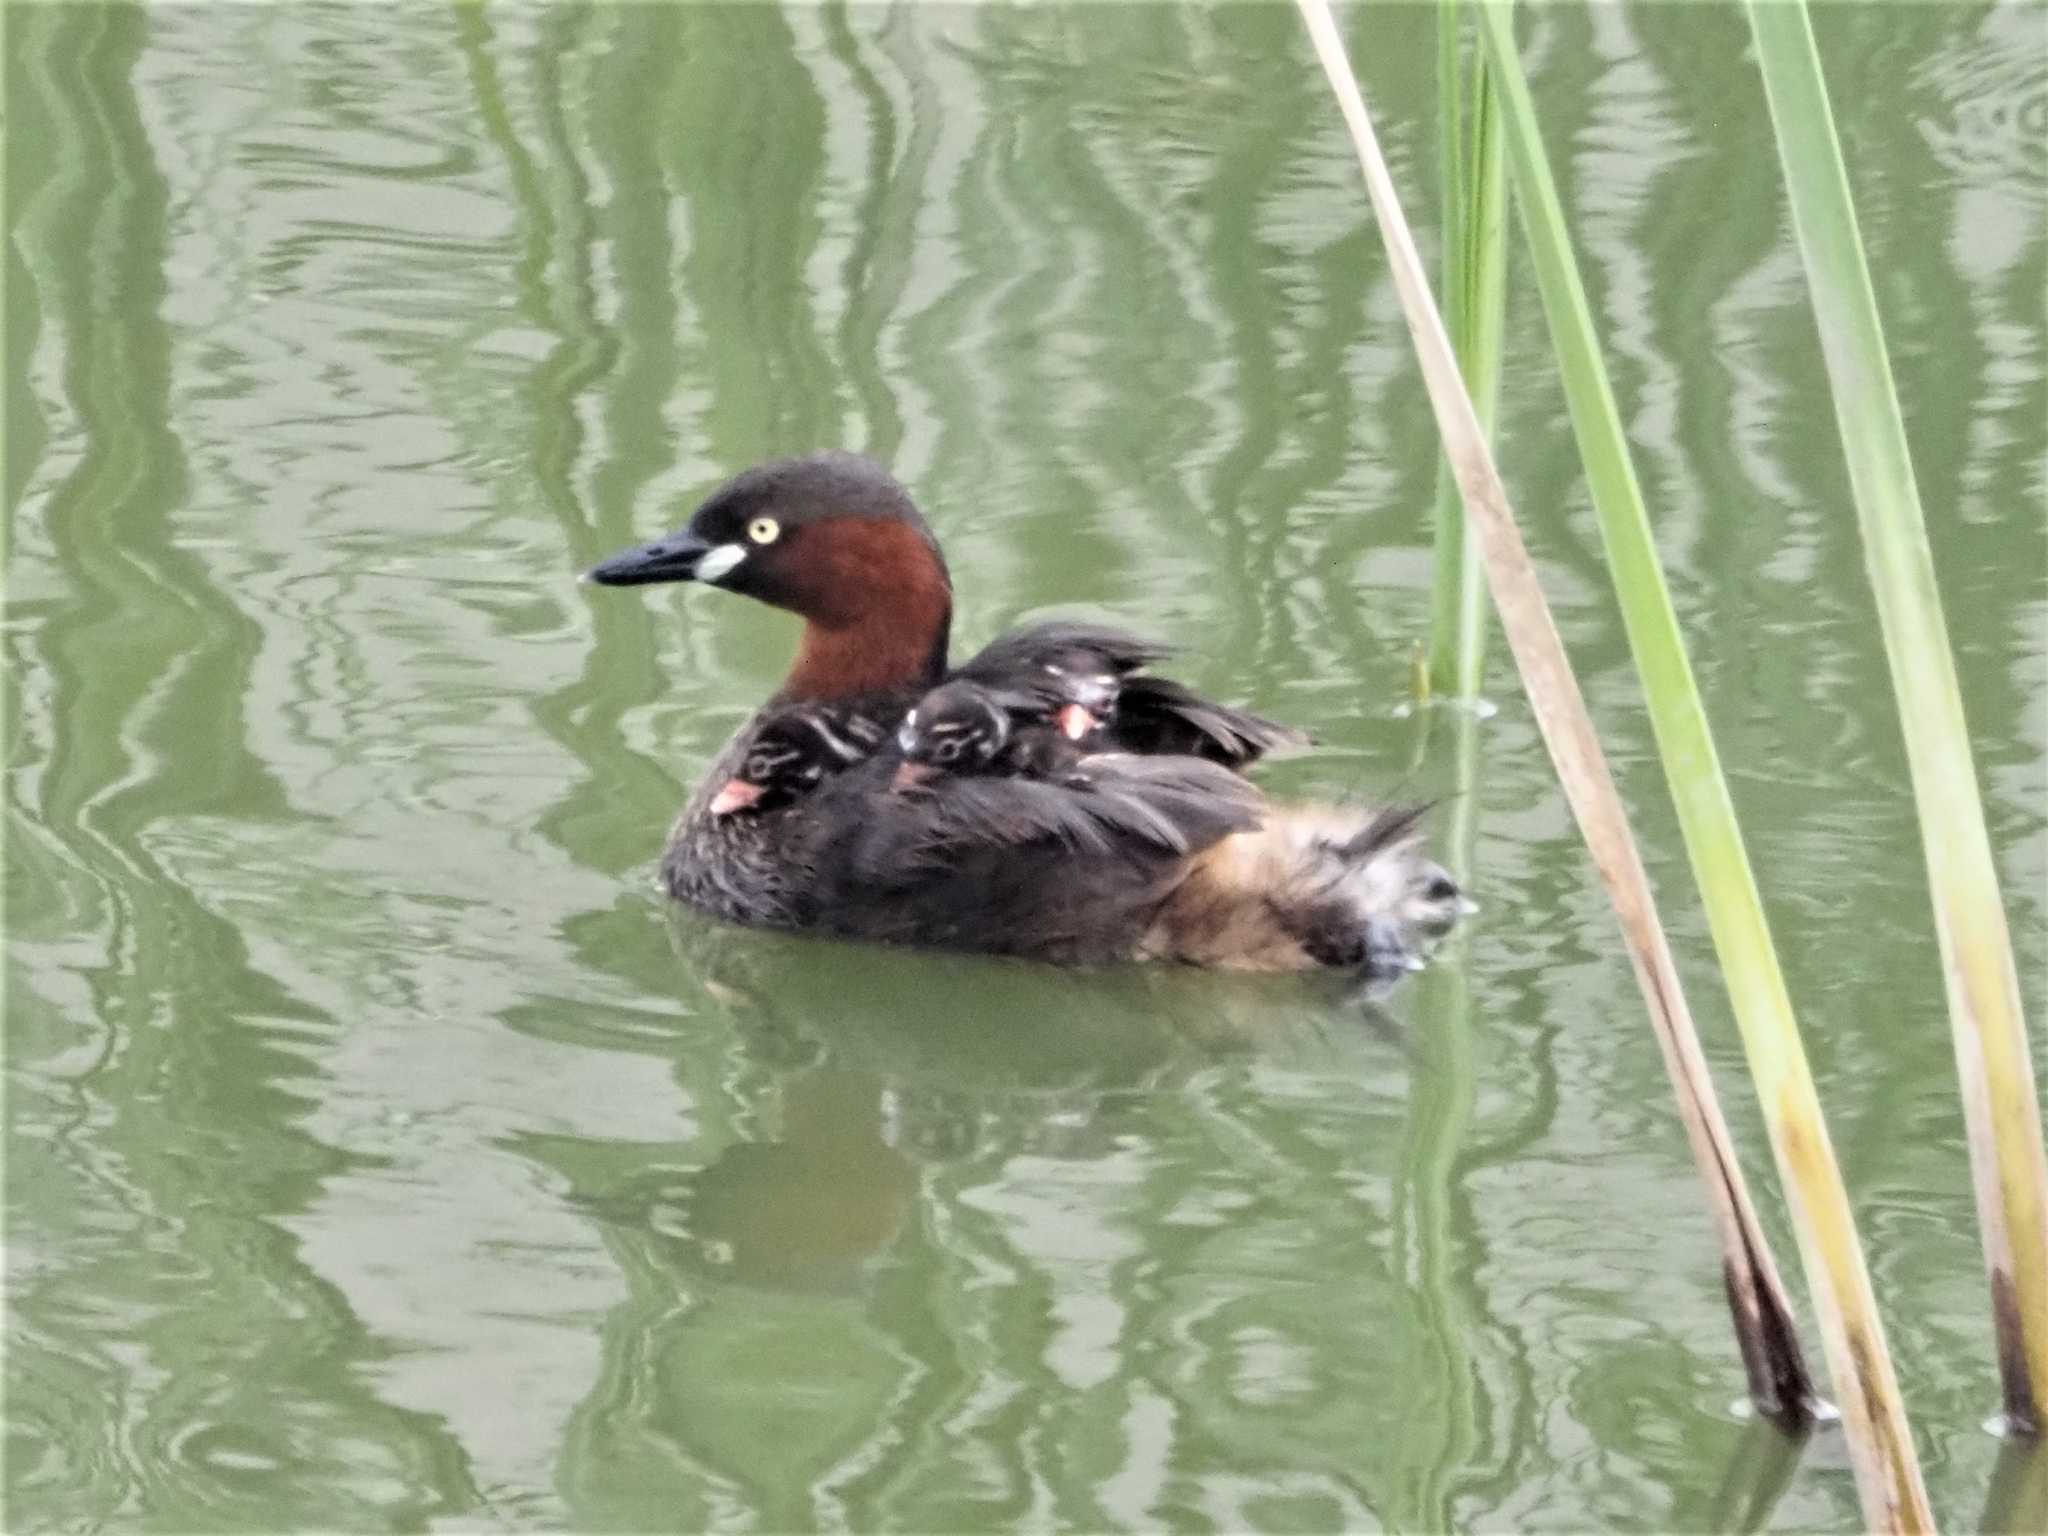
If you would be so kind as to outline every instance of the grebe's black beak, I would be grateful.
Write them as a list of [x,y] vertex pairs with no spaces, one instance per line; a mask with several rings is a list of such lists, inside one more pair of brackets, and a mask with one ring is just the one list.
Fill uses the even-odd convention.
[[583,579],[597,584],[622,586],[698,579],[700,565],[714,550],[726,546],[714,546],[686,530],[612,555],[586,571]]

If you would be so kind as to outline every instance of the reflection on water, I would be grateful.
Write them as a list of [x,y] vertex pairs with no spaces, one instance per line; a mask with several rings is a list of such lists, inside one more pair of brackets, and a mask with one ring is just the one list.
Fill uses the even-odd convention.
[[[578,6],[394,9],[28,7],[8,23],[8,1493],[20,1528],[1019,1526],[1854,1528],[1841,1447],[1824,1434],[1799,1455],[1743,1422],[1710,1236],[1626,965],[1503,661],[1489,680],[1500,714],[1427,734],[1396,709],[1425,604],[1433,438],[1344,142],[1284,7]],[[1371,1007],[1332,985],[1146,971],[1071,973],[737,933],[664,909],[650,862],[683,788],[787,658],[787,620],[708,593],[590,596],[569,578],[596,554],[675,523],[710,481],[769,453],[831,444],[887,456],[929,506],[958,576],[964,645],[1054,604],[1087,604],[1183,642],[1194,681],[1314,727],[1324,747],[1267,775],[1286,794],[1443,794],[1437,829],[1486,908],[1422,981]],[[2027,1527],[2041,1467],[1980,1432],[1996,1398],[1941,994],[1905,780],[1818,359],[1739,18],[1707,9],[1544,8],[1523,21],[1544,113],[1687,622],[1867,1235],[1937,1507],[1948,1522]],[[2046,959],[2040,565],[2013,553],[2040,530],[2043,59],[2021,7],[1822,12],[2027,974]],[[1533,543],[1642,828],[1744,1146],[1762,1149],[1621,647],[1534,306],[1516,302],[1501,440]],[[1394,6],[1349,19],[1399,178],[1433,189],[1432,14]]]

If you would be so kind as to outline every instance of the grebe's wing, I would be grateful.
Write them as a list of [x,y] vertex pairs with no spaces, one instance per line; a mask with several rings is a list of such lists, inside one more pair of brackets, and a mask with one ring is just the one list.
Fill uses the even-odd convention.
[[1144,674],[1124,678],[1119,692],[1112,734],[1120,749],[1141,754],[1189,754],[1235,769],[1246,767],[1274,749],[1308,745],[1311,739],[1304,731],[1203,698],[1173,679]]

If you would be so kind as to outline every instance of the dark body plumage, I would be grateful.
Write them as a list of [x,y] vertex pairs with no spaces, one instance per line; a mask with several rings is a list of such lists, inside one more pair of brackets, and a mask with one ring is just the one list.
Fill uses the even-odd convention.
[[679,819],[662,863],[663,882],[674,897],[739,922],[824,931],[867,939],[1028,955],[1069,964],[1126,959],[1190,855],[1259,822],[1259,798],[1253,787],[1221,766],[1193,757],[1145,758],[1112,753],[1087,757],[1060,781],[946,775],[907,794],[891,787],[902,758],[888,750],[835,774],[776,812],[711,816],[712,795],[744,767],[752,732],[744,730],[721,754]]

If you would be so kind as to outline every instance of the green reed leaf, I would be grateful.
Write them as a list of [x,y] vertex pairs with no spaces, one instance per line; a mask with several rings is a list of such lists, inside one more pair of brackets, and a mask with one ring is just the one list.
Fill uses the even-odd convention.
[[2008,1419],[2014,1428],[2039,1430],[2048,1378],[2048,1161],[2017,976],[1923,512],[1847,177],[1804,0],[1750,1],[1749,15],[1803,258],[1907,748],[1947,988]]
[[1505,5],[1484,4],[1483,33],[1501,86],[1516,196],[1615,588],[1685,841],[1788,1197],[1844,1420],[1867,1521],[1887,1530],[1931,1528],[1924,1488],[1855,1226],[1759,894],[1659,562],[1648,516],[1571,247],[1570,230],[1548,165]]

